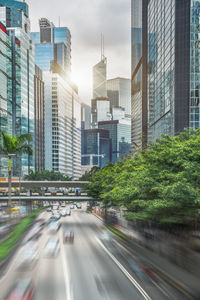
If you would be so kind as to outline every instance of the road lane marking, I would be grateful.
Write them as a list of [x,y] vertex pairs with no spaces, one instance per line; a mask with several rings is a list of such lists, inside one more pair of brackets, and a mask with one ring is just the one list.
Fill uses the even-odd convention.
[[148,295],[144,290],[138,283],[129,273],[122,265],[108,250],[96,236],[96,239],[99,244],[110,257],[116,264],[124,274],[138,290],[142,295],[143,295],[144,299],[148,300],[152,300],[151,299]]
[[67,300],[73,300],[73,294],[71,282],[69,272],[69,266],[68,268],[66,257],[64,251],[64,246],[63,244],[61,230],[60,231],[60,247],[61,255],[61,259],[63,263],[63,270],[65,282],[65,288],[66,292]]

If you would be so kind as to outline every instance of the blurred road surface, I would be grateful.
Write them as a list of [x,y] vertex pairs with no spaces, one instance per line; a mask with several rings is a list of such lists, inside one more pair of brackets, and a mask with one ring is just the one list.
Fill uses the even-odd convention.
[[[182,294],[182,292],[171,285],[159,276],[148,264],[143,258],[137,256],[125,249],[118,238],[106,230],[102,222],[93,215],[86,213],[86,202],[81,209],[76,209],[72,210],[71,216],[67,216],[60,219],[61,227],[57,233],[53,234],[49,234],[47,225],[43,230],[42,234],[37,240],[33,242],[38,247],[39,253],[39,259],[35,265],[25,270],[19,269],[20,253],[27,243],[27,239],[25,239],[25,243],[17,252],[9,266],[7,272],[0,280],[0,295],[1,299],[5,299],[5,295],[11,286],[16,280],[23,281],[24,279],[31,278],[34,286],[34,300],[98,300],[103,299],[118,300],[157,299],[155,300],[170,299],[191,299]],[[45,245],[50,237],[59,238],[60,249],[57,256],[49,258],[45,256]],[[74,243],[63,243],[63,232],[71,230],[74,232]],[[51,212],[45,212],[39,217],[47,220],[51,217]],[[65,208],[69,208],[68,204]]]

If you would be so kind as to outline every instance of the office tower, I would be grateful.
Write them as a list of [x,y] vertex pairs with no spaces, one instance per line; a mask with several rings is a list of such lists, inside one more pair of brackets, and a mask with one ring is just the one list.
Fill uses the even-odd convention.
[[102,54],[101,60],[100,62],[96,64],[93,68],[93,99],[101,97],[107,97],[106,81],[107,79],[107,59]]
[[45,159],[44,138],[44,84],[42,71],[39,67],[35,65],[34,86],[34,94],[35,102],[34,100],[35,108],[35,118],[34,116],[35,122],[35,171],[37,171],[44,170],[45,166]]
[[57,171],[77,179],[81,176],[81,106],[78,95],[78,89],[69,79],[71,68],[71,37],[69,29],[66,27],[55,27],[51,22],[44,18],[39,20],[40,29],[40,33],[32,33],[31,36],[35,44],[35,58],[36,64],[43,70],[45,113],[45,169]]
[[[9,36],[9,40],[8,44],[11,48],[11,66],[7,65],[8,69],[3,75],[11,73],[11,77],[7,76],[9,93],[7,98],[3,100],[2,96],[0,100],[2,104],[7,101],[7,107],[12,106],[12,118],[9,117],[9,125],[12,119],[12,130],[7,130],[14,135],[18,135],[26,133],[31,134],[33,138],[32,145],[34,152],[34,50],[30,38],[30,24],[28,6],[25,2],[10,0],[0,0],[0,21],[6,28],[7,35]],[[13,176],[23,176],[27,174],[32,170],[34,170],[34,156],[24,155],[13,159],[14,166],[13,171]],[[8,50],[8,59],[10,54]],[[11,102],[8,102],[10,98]]]
[[122,157],[129,155],[131,147],[131,121],[129,120],[114,120],[110,121],[98,122],[98,128],[101,129],[107,130],[109,132],[109,136],[112,141],[112,158],[111,163],[115,163]]
[[100,97],[91,100],[91,118],[92,118],[91,122],[92,128],[98,128],[98,122],[103,121],[111,120],[112,118],[112,116],[110,112],[110,102],[108,98]]
[[111,112],[112,114],[113,108],[117,108],[121,107],[124,111],[126,117],[130,117],[131,113],[131,80],[126,78],[122,78],[118,77],[113,79],[107,80],[107,95],[109,99],[110,103]]
[[82,124],[81,128],[84,129],[90,129],[91,127],[91,107],[88,105],[84,103],[81,103],[81,120]]
[[84,130],[83,150],[82,157],[82,166],[86,166],[86,171],[88,166],[91,169],[93,166],[97,166],[101,168],[106,166],[106,163],[111,161],[111,140],[109,136],[109,132],[107,130],[99,129],[87,129],[89,130]]
[[143,56],[143,52],[145,49],[146,44],[143,42],[143,38],[146,38],[142,27],[145,22],[145,9],[145,0],[131,0],[131,56],[131,70],[132,74],[131,81],[131,141],[133,147],[145,148],[146,144],[147,134],[147,107],[145,93],[146,89],[145,84],[146,84],[145,63],[145,56]]
[[78,178],[81,166],[81,106],[79,102],[77,90],[58,73],[53,70],[51,71],[44,71],[43,76],[45,84],[45,169],[58,171],[71,177]]
[[44,17],[39,20],[40,32],[31,32],[31,38],[35,45],[35,63],[44,71],[50,70],[51,66],[51,61],[56,62],[63,70],[69,77],[71,70],[71,35],[69,29],[66,27],[55,27],[54,24]]
[[[142,0],[143,7],[141,13],[143,22],[142,25],[142,61],[146,71],[142,73],[142,82],[146,83],[146,87],[144,83],[142,103],[147,105],[148,113],[147,132],[147,141],[151,142],[160,137],[162,133],[172,136],[176,135],[187,127],[198,128],[200,124],[199,93],[199,80],[200,76],[199,59],[199,48],[200,40],[199,36],[200,20],[200,2],[195,0],[183,0],[157,1],[153,0],[147,1]],[[132,22],[135,21],[133,8],[137,1],[133,1],[132,10]],[[133,104],[134,89],[132,92],[132,102]],[[132,48],[132,56],[135,53]],[[146,47],[147,53],[145,51]]]

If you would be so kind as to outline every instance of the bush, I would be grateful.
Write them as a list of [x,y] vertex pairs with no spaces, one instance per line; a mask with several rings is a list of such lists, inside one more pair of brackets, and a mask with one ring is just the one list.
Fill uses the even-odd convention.
[[0,243],[0,261],[1,261],[6,258],[7,254],[8,255],[19,240],[22,235],[29,227],[34,221],[39,212],[40,212],[41,208],[36,210],[30,215],[31,216],[25,218],[20,221],[20,223],[15,226],[11,232],[7,239],[6,239]]

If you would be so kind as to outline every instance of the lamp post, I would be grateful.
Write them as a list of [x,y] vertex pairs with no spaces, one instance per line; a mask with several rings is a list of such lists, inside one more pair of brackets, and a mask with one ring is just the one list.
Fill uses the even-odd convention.
[[12,188],[11,184],[12,186],[12,176],[11,172],[12,168],[12,157],[16,156],[16,154],[8,154],[9,162],[8,177],[8,197],[9,201],[8,199],[8,204],[10,212],[11,213],[12,200],[11,196]]

